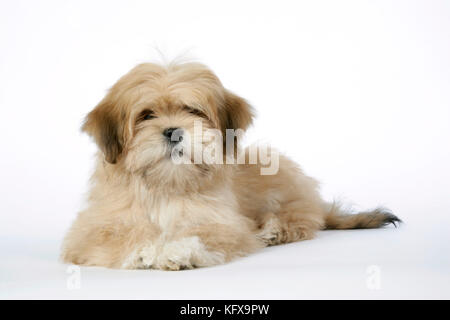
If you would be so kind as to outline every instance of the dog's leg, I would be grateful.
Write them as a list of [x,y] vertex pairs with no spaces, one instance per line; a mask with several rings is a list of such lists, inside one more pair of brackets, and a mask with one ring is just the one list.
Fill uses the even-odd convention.
[[208,250],[199,237],[196,236],[180,237],[175,240],[168,241],[163,238],[153,243],[149,243],[133,253],[125,262],[123,266],[125,268],[157,269],[164,270],[175,271],[215,265],[220,264],[224,262],[224,255],[220,252]]
[[145,244],[155,240],[158,236],[160,232],[156,226],[144,222],[133,226],[122,224],[118,222],[114,224],[86,224],[83,216],[77,219],[67,234],[63,244],[62,256],[61,257],[64,262],[82,265],[95,266],[101,266],[113,268],[139,268],[141,265],[130,257]]
[[316,231],[320,230],[324,224],[323,211],[320,207],[305,203],[304,201],[294,201],[287,204],[283,204],[278,212],[265,214],[260,223],[260,227],[257,236],[265,242],[268,246],[273,245],[311,239],[315,236]]
[[[244,256],[265,246],[261,239],[257,238],[251,229],[254,224],[248,225],[244,221],[241,225],[231,226],[220,224],[208,224],[192,228],[184,234],[187,237],[194,237],[198,239],[206,250],[199,255],[196,262],[194,261],[195,266],[208,266],[226,262],[238,257]],[[220,255],[221,259],[211,259],[207,257],[211,254],[215,256]]]
[[161,236],[156,242],[150,242],[134,252],[125,262],[123,268],[148,268],[166,270],[177,270],[190,269],[198,267],[206,267],[221,264],[234,258],[245,255],[265,246],[263,242],[255,234],[251,229],[253,223],[247,223],[247,220],[243,220],[241,224],[230,226],[217,223],[213,224],[208,224],[187,228],[184,230],[178,230],[175,237]]
[[261,215],[261,216],[258,220],[258,230],[256,236],[268,246],[279,244],[282,237],[283,230],[280,219],[273,213],[266,213]]

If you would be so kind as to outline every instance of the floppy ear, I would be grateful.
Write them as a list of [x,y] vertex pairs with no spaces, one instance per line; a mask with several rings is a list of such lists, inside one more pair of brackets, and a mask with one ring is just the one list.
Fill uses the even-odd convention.
[[82,127],[82,130],[91,136],[105,155],[105,160],[111,164],[115,164],[123,148],[123,124],[125,120],[123,119],[111,103],[105,98],[98,106],[87,115],[84,123]]
[[245,131],[252,123],[254,114],[252,108],[245,99],[242,98],[227,90],[225,90],[224,103],[221,116],[221,128],[224,133],[226,129],[241,129]]

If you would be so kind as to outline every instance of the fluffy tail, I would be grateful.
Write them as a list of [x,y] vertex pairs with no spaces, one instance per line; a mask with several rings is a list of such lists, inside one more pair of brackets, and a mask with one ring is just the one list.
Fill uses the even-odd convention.
[[355,213],[357,214],[351,214],[341,209],[339,205],[333,204],[330,209],[325,221],[325,229],[357,229],[378,228],[383,227],[392,223],[396,228],[398,223],[403,222],[398,217],[393,214],[386,208],[380,207],[370,211]]

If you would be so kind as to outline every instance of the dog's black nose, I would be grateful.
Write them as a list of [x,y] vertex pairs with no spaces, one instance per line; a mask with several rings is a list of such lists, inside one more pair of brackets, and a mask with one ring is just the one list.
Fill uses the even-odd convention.
[[171,138],[174,131],[178,130],[178,128],[167,128],[163,131],[163,135],[167,138],[169,139]]
[[167,128],[163,131],[163,135],[171,142],[174,143],[180,142],[183,140],[182,133],[183,135],[183,130],[179,128]]

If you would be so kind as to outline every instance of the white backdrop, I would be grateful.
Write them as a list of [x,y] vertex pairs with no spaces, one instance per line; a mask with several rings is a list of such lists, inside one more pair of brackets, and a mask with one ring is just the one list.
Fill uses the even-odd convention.
[[[151,271],[153,287],[159,283],[162,296],[153,296],[140,286],[142,273],[130,273],[131,282],[121,281],[122,286],[131,285],[133,297],[202,297],[202,285],[197,283],[198,290],[185,295],[173,296],[170,290],[164,296],[165,277],[177,277],[176,283],[185,280],[183,274],[197,275],[215,281],[244,266],[246,270],[264,266],[268,283],[265,288],[250,289],[255,282],[249,282],[237,297],[251,298],[348,297],[450,297],[449,253],[450,169],[450,1],[89,1],[0,1],[0,92],[2,149],[0,160],[0,297],[118,297],[100,285],[74,293],[65,291],[65,267],[56,261],[61,239],[82,204],[92,166],[95,146],[79,129],[82,119],[96,104],[115,81],[137,63],[158,60],[160,50],[169,60],[180,55],[206,63],[217,73],[226,87],[249,100],[259,113],[246,141],[267,140],[300,163],[307,173],[320,179],[324,197],[341,199],[361,208],[385,205],[406,222],[400,230],[325,232],[312,242],[270,249],[227,266],[173,275]],[[354,259],[363,267],[370,264],[391,266],[393,277],[418,269],[413,275],[374,296],[351,276],[359,268]],[[295,273],[299,282],[271,280],[270,275],[296,264],[290,261],[294,251],[297,263],[318,263]],[[82,268],[92,282],[124,276],[121,272],[92,268]],[[348,277],[349,283],[358,283],[358,288],[323,279],[323,274],[332,275],[337,264],[341,273],[335,277]],[[227,290],[222,288],[206,297],[227,297]],[[333,245],[344,250],[332,260]]]

